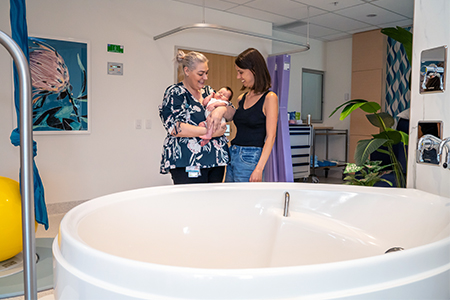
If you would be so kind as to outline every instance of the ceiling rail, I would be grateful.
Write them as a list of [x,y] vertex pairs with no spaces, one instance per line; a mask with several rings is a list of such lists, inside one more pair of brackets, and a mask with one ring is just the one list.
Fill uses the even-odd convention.
[[154,41],[188,29],[213,29],[240,34],[273,41],[293,45],[301,48],[300,49],[279,53],[268,55],[273,56],[309,51],[310,47],[309,41],[305,44],[297,42],[257,33],[250,32],[223,26],[214,24],[202,23],[196,23],[191,25],[186,25],[178,27],[153,37]]

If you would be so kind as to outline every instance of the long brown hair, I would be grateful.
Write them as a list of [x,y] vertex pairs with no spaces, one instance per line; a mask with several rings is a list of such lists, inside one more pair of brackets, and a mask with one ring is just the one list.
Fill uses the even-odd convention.
[[[251,71],[254,77],[255,81],[253,87],[249,88],[256,93],[262,93],[267,91],[271,86],[271,78],[264,58],[259,51],[254,48],[248,48],[236,57],[235,62],[236,66],[242,69],[247,69]],[[244,85],[241,90],[245,89]]]

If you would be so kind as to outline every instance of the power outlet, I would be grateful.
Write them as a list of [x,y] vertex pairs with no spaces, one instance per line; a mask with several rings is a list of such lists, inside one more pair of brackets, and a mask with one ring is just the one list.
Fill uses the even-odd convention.
[[142,120],[140,119],[136,119],[135,122],[135,129],[142,129]]

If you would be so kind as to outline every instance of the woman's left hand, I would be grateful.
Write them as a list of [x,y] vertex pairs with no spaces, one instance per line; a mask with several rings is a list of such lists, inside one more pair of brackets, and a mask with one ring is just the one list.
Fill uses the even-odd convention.
[[262,176],[263,172],[257,169],[255,169],[252,173],[249,179],[249,182],[262,182]]

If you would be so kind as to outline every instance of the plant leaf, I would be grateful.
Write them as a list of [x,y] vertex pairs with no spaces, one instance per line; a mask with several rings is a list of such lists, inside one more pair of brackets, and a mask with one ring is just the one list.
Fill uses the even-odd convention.
[[379,138],[381,139],[360,140],[357,144],[356,149],[354,156],[355,162],[357,165],[363,165],[366,160],[368,159],[370,154],[375,151],[381,146],[389,140],[387,139],[383,139]]
[[336,108],[329,116],[330,117],[338,110],[342,107],[349,104],[354,103],[363,102],[367,102],[366,100],[360,99],[355,99],[347,101]]
[[357,103],[352,103],[347,105],[343,110],[340,115],[340,120],[343,120],[348,116],[355,110],[365,105],[368,102],[359,102]]
[[379,116],[382,120],[385,126],[385,127],[390,128],[394,125],[395,122],[393,117],[389,114],[385,112],[381,112],[377,114],[374,114],[366,115],[366,117],[372,125],[379,128],[383,128],[383,127],[378,118]]
[[399,131],[391,129],[389,130],[387,130],[375,135],[371,135],[375,138],[373,139],[389,139],[393,145],[398,143],[402,140],[402,136]]
[[390,155],[389,151],[381,148],[377,149],[377,152],[383,153],[387,155]]
[[368,113],[376,113],[379,109],[380,111],[381,107],[378,103],[374,102],[368,102],[361,106],[361,108],[362,110]]
[[383,178],[379,178],[381,179],[379,180],[387,183],[392,187],[393,186],[392,182]]
[[404,145],[408,145],[409,141],[409,134],[406,133],[402,131],[398,131],[401,135],[401,142],[405,143],[404,144]]

